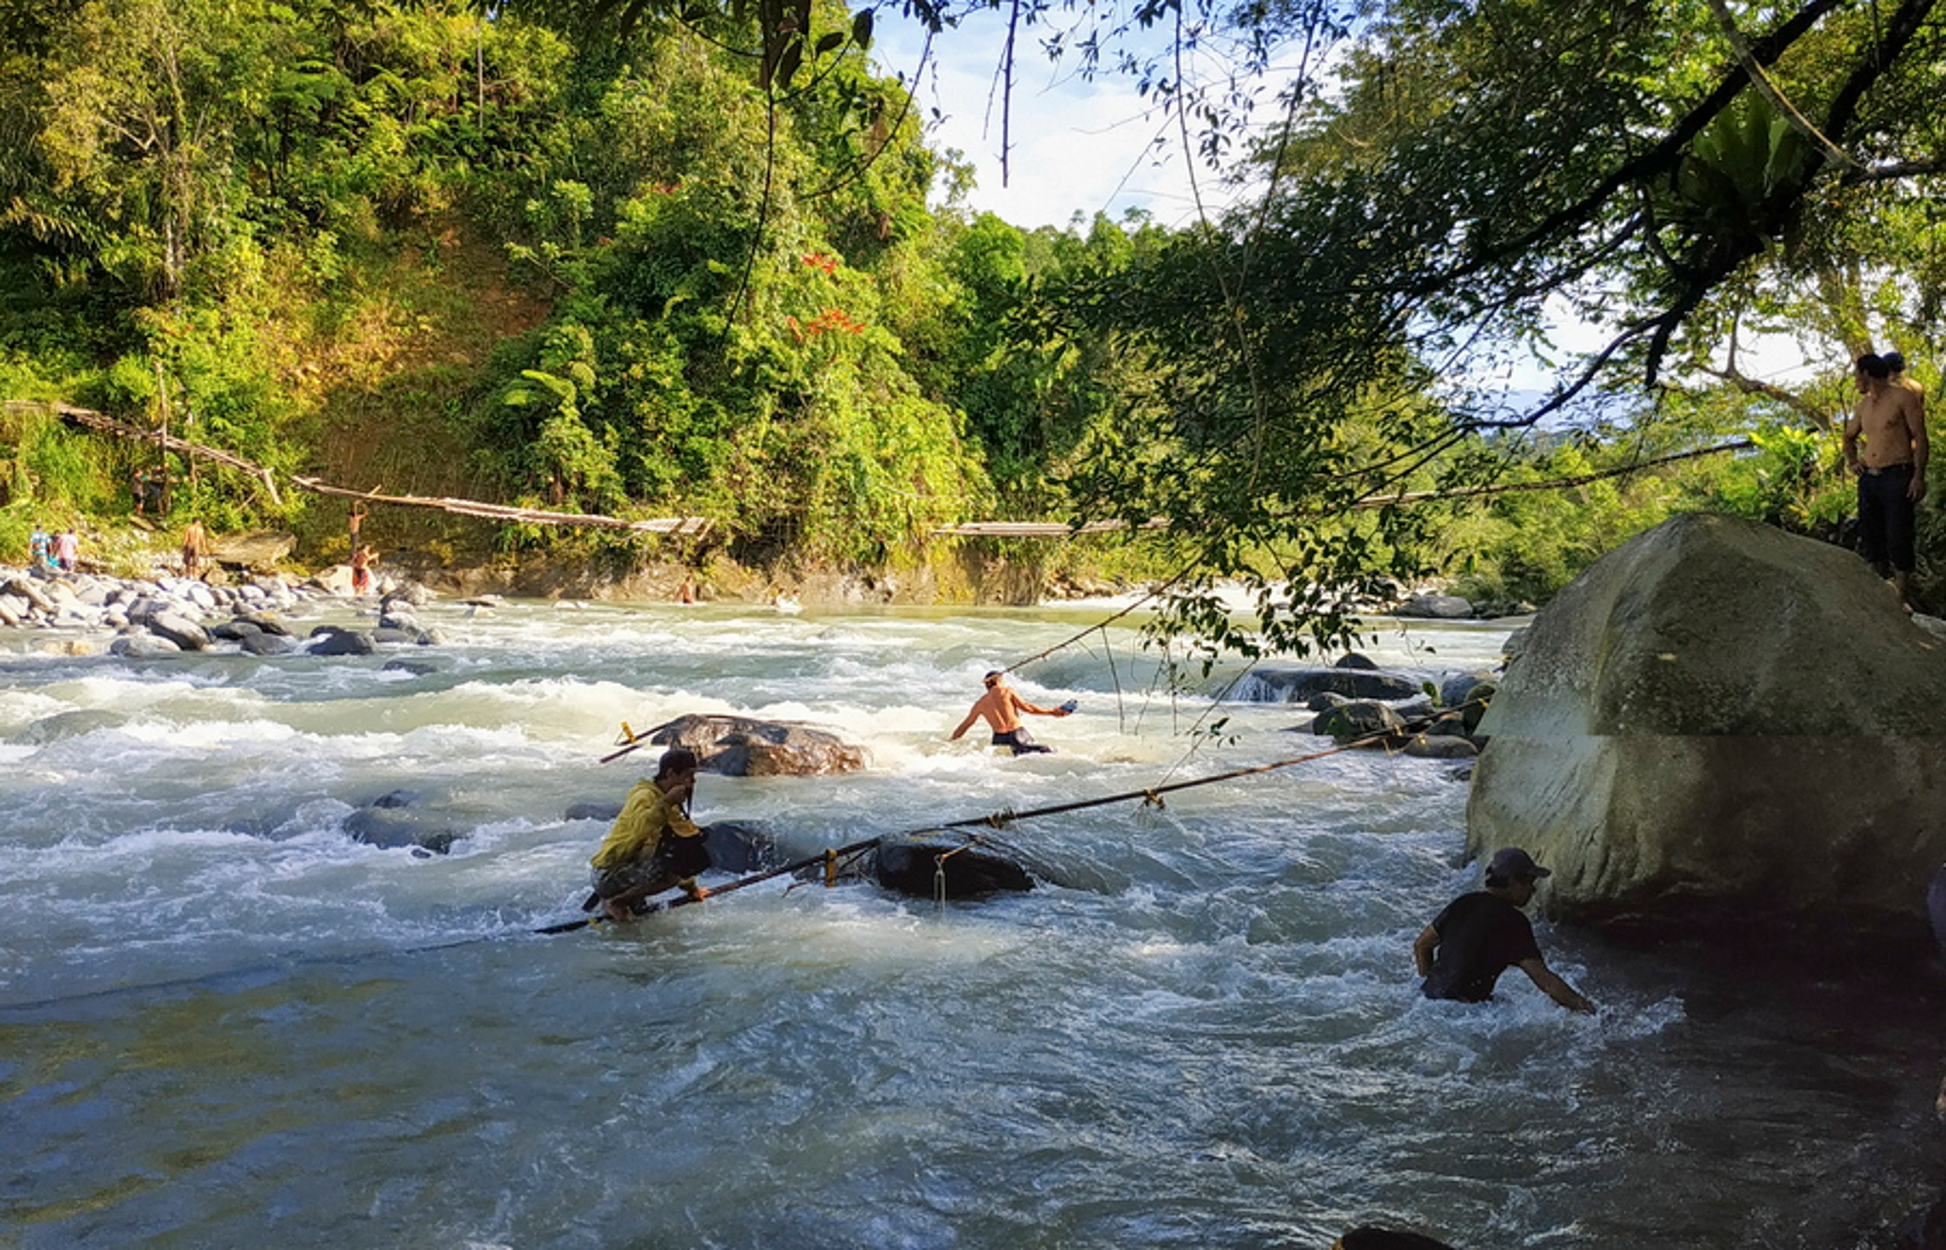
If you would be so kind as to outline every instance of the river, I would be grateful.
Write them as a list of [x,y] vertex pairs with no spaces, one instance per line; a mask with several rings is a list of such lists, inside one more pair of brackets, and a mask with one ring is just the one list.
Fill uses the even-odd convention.
[[[432,672],[384,670],[387,658],[208,655],[152,663],[42,655],[40,633],[0,640],[0,1141],[0,1244],[24,1247],[1317,1247],[1361,1222],[1420,1228],[1462,1248],[1890,1246],[1889,1227],[1937,1184],[1940,978],[1898,959],[1753,958],[1710,941],[1639,941],[1539,923],[1550,962],[1603,1007],[1597,1018],[1569,1016],[1513,973],[1489,1007],[1423,1001],[1411,971],[1410,940],[1478,871],[1461,864],[1465,787],[1443,762],[1355,752],[1219,785],[1018,824],[1005,835],[1060,867],[1064,885],[945,907],[860,886],[788,889],[782,879],[633,925],[538,937],[534,928],[575,917],[603,822],[564,818],[577,800],[618,800],[652,753],[601,766],[624,721],[641,730],[690,711],[817,721],[870,748],[867,772],[832,778],[701,779],[695,815],[753,822],[813,846],[1117,792],[1290,757],[1316,746],[1295,707],[1213,707],[1205,686],[1172,691],[1122,628],[1023,669],[1016,683],[1034,701],[1081,700],[1076,716],[1031,725],[1059,754],[1015,760],[948,735],[989,669],[1041,651],[1105,614],[1100,608],[772,613],[710,605],[428,607],[449,643],[412,651]],[[1507,626],[1376,623],[1367,654],[1429,675],[1490,664]],[[393,790],[459,836],[445,856],[363,845],[342,832],[347,814]]]

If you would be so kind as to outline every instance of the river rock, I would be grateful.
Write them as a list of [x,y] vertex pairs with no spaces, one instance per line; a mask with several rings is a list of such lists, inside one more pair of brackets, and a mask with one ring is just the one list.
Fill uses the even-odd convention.
[[1306,702],[1319,693],[1334,693],[1354,699],[1404,699],[1420,694],[1420,682],[1399,674],[1352,668],[1259,668],[1240,684],[1235,698],[1249,702]]
[[1536,618],[1480,729],[1493,737],[1476,770],[1468,808],[1468,850],[1477,856],[1519,845],[1552,871],[1540,897],[1549,915],[1586,920],[1657,912],[1693,902],[1825,913],[1917,913],[1946,846],[1946,646],[1911,622],[1891,589],[1852,553],[1758,524],[1712,514],[1671,519],[1601,558],[1559,594]]
[[742,822],[723,821],[702,826],[712,868],[722,872],[741,874],[766,871],[780,864],[775,841],[772,836],[758,826]]
[[418,853],[444,854],[449,852],[453,843],[465,835],[453,829],[449,820],[440,813],[418,806],[422,796],[410,790],[395,790],[379,797],[347,816],[341,824],[342,831],[357,841],[385,849],[409,848]]
[[241,647],[246,653],[259,656],[273,656],[291,653],[299,649],[300,644],[290,636],[257,631],[243,634],[238,640]]
[[1385,703],[1377,700],[1353,700],[1319,713],[1310,725],[1314,734],[1331,736],[1339,742],[1347,742],[1377,734],[1402,735],[1405,729],[1405,722],[1398,712]]
[[321,656],[354,655],[373,654],[378,648],[370,632],[344,629],[329,626],[322,626],[313,632],[312,639],[307,649],[310,654]]
[[866,766],[867,752],[827,730],[797,722],[769,721],[730,715],[705,715],[691,714],[656,727],[643,735],[653,745],[687,747],[696,753],[702,770],[733,776],[819,775],[860,771]]
[[1463,736],[1427,733],[1413,735],[1406,743],[1402,753],[1412,757],[1438,759],[1469,759],[1478,755],[1479,749],[1471,740]]
[[194,621],[179,613],[164,610],[156,612],[147,619],[145,626],[150,632],[173,643],[180,649],[186,651],[197,651],[207,649],[212,640],[210,634]]
[[885,889],[921,898],[977,898],[1001,892],[1030,891],[1034,886],[1033,877],[1005,844],[984,836],[976,838],[960,833],[928,831],[885,838],[871,853],[867,874]]
[[172,657],[182,654],[182,649],[166,638],[146,633],[132,633],[116,637],[109,647],[110,654],[136,660],[151,660]]
[[1394,614],[1401,617],[1428,619],[1465,619],[1475,616],[1474,606],[1466,599],[1454,595],[1429,593],[1414,595],[1396,609]]
[[99,730],[118,728],[130,719],[126,714],[107,709],[75,709],[33,721],[16,739],[23,744],[42,745],[95,732]]

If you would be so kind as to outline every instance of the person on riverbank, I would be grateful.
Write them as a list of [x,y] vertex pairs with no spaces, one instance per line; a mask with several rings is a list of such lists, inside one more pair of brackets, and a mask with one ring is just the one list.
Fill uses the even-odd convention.
[[74,572],[78,564],[78,535],[71,526],[54,540],[53,548],[54,562],[61,572],[68,573]]
[[363,596],[370,592],[372,584],[372,567],[378,558],[375,549],[368,544],[355,549],[351,561],[352,591],[355,596]]
[[37,523],[30,534],[30,553],[29,566],[31,570],[40,571],[55,568],[52,552],[52,537]]
[[635,919],[635,906],[652,895],[677,886],[694,899],[708,898],[709,891],[698,886],[694,877],[710,865],[702,832],[687,815],[698,766],[696,755],[685,747],[672,747],[663,754],[654,779],[641,779],[630,789],[623,808],[593,859],[593,892],[583,910],[593,910],[598,904],[610,920],[623,923]]
[[993,732],[991,745],[1009,747],[1015,756],[1032,753],[1051,753],[1053,748],[1035,742],[1022,725],[1020,713],[1064,717],[1073,711],[1072,704],[1050,710],[1028,703],[1005,684],[1003,672],[996,670],[987,672],[983,680],[987,691],[973,704],[966,717],[951,734],[951,739],[958,740],[981,718],[985,718]]
[[1860,398],[1845,426],[1842,437],[1844,460],[1858,479],[1857,494],[1861,553],[1882,577],[1890,577],[1908,610],[1913,609],[1909,582],[1915,563],[1916,508],[1926,489],[1925,472],[1930,452],[1921,397],[1910,388],[1893,384],[1886,359],[1869,353],[1857,359],[1853,375]]
[[1889,382],[1893,385],[1910,391],[1920,401],[1922,414],[1925,395],[1924,387],[1906,373],[1906,364],[1902,353],[1895,350],[1883,353],[1881,358],[1886,363],[1889,373]]
[[181,552],[184,575],[189,578],[201,577],[203,558],[207,544],[207,533],[200,521],[192,519],[184,529]]
[[1485,872],[1484,889],[1464,895],[1447,906],[1413,942],[1413,954],[1425,997],[1470,1002],[1489,1001],[1499,975],[1508,967],[1518,967],[1551,999],[1572,1011],[1593,1013],[1593,1004],[1547,966],[1533,934],[1531,923],[1521,910],[1534,896],[1537,879],[1551,875],[1520,848],[1504,848],[1493,855]]

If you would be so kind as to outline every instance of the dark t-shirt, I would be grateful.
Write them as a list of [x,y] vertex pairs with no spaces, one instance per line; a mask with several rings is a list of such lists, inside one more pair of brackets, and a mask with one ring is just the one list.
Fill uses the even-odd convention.
[[1478,1002],[1490,998],[1500,972],[1527,959],[1541,957],[1528,917],[1506,900],[1480,890],[1460,897],[1443,910],[1432,924],[1441,939],[1435,953],[1433,969],[1423,984],[1426,997]]

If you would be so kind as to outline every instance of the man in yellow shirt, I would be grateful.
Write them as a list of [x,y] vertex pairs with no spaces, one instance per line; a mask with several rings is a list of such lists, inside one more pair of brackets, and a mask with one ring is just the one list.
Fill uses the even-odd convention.
[[677,886],[697,900],[710,893],[696,884],[695,875],[710,866],[702,832],[685,812],[693,790],[698,763],[692,750],[675,746],[663,754],[654,780],[642,779],[629,791],[625,804],[593,859],[594,895],[586,906],[590,911],[598,900],[608,918],[621,923],[636,919],[635,906],[653,894]]

